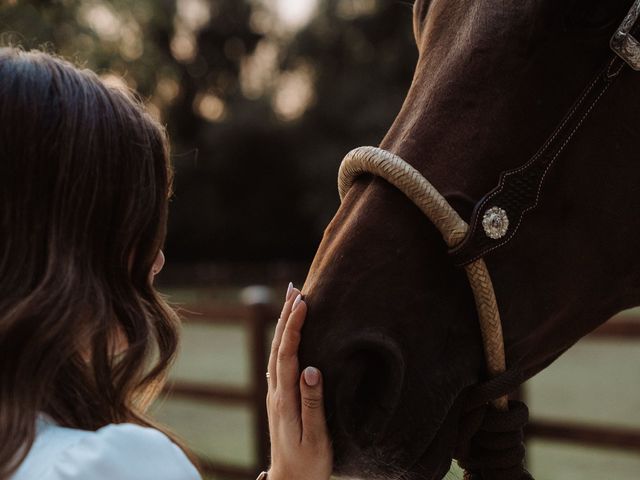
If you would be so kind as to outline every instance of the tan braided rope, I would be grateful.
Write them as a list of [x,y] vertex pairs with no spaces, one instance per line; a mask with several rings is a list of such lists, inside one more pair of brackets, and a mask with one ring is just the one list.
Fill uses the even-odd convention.
[[[381,177],[404,193],[428,218],[437,227],[449,249],[457,246],[464,238],[469,228],[467,224],[450,205],[447,201],[423,175],[397,155],[375,147],[359,147],[348,153],[341,164],[338,177],[338,187],[341,201],[359,176],[369,173]],[[473,292],[482,335],[486,363],[489,374],[493,377],[505,371],[506,367],[504,345],[501,321],[494,290],[488,270],[483,259],[479,259],[465,266],[466,273]],[[493,405],[499,410],[507,410],[507,396],[493,400]]]

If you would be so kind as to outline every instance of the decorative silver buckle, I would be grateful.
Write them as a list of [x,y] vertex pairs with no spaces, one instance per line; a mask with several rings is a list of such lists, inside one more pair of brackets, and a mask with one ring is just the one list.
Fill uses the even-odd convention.
[[632,6],[628,14],[610,41],[610,45],[614,52],[619,56],[632,68],[637,71],[640,71],[640,42],[629,33],[640,17],[640,0],[636,0]]

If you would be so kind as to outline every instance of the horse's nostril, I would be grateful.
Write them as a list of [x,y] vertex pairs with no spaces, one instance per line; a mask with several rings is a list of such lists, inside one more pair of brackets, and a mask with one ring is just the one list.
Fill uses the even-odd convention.
[[370,446],[384,437],[388,423],[398,406],[402,389],[404,373],[404,361],[399,347],[387,338],[376,335],[360,339],[344,350],[340,356],[342,366],[336,389],[336,413],[339,418],[339,424],[346,434],[361,446]]

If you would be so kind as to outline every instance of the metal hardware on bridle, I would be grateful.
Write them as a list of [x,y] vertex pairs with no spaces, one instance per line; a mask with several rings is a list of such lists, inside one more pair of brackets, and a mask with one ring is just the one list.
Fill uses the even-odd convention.
[[[404,193],[427,217],[439,231],[450,250],[454,263],[464,267],[473,293],[480,325],[487,369],[490,377],[500,383],[501,377],[508,377],[501,320],[491,278],[483,258],[503,246],[513,238],[526,213],[537,206],[542,187],[549,171],[607,91],[627,65],[640,72],[640,43],[633,34],[639,34],[640,0],[636,0],[621,25],[611,39],[610,45],[615,54],[593,80],[540,150],[525,165],[501,174],[499,184],[476,204],[469,225],[464,221],[446,200],[422,174],[397,155],[375,147],[360,147],[349,152],[340,166],[338,184],[341,201],[360,174],[371,174],[381,177]],[[468,439],[475,436],[463,462],[466,480],[496,479],[515,480],[532,478],[523,466],[522,430],[528,418],[526,407],[520,402],[512,403],[513,409],[509,411],[508,390],[497,388],[498,395],[486,398],[495,408],[494,413],[482,412],[482,418]],[[487,444],[492,442],[498,445],[495,451]],[[494,381],[489,379],[480,389]],[[516,384],[507,382],[508,386],[516,387]]]
[[628,14],[612,38],[610,43],[612,50],[632,68],[637,71],[640,71],[640,42],[632,35],[632,31],[636,23],[640,17],[640,1],[636,0],[632,6]]

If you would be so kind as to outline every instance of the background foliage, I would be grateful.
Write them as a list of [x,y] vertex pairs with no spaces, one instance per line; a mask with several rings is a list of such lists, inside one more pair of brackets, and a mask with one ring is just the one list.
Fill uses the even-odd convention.
[[409,84],[417,56],[411,28],[411,2],[394,0],[73,0],[35,1],[3,0],[0,9],[1,42],[48,49],[96,71],[110,81],[122,81],[139,91],[170,132],[177,178],[166,251],[173,262],[230,261],[234,262],[309,261],[324,229],[338,205],[335,181],[338,163],[347,151],[361,144],[378,144],[399,109]]

